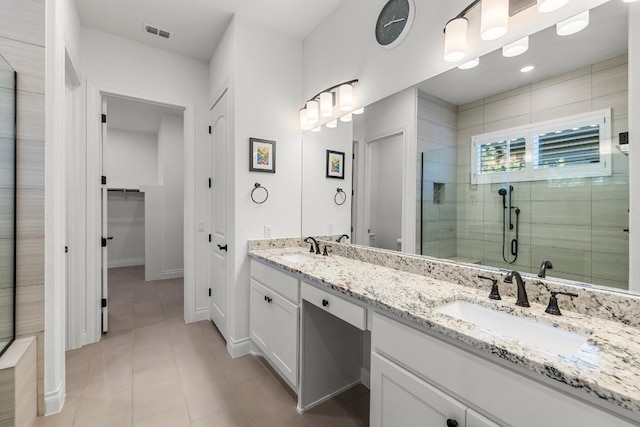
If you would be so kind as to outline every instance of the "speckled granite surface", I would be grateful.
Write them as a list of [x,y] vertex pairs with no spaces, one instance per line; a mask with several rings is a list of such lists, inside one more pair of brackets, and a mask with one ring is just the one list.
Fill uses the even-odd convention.
[[[501,302],[487,299],[490,283],[480,282],[476,285],[464,286],[455,283],[466,280],[474,281],[473,271],[462,274],[455,264],[449,266],[433,266],[426,276],[422,266],[413,272],[383,264],[404,262],[407,270],[413,261],[403,255],[391,262],[383,253],[377,264],[335,254],[341,250],[334,245],[334,255],[327,257],[314,254],[312,261],[294,263],[280,257],[285,254],[306,252],[306,248],[287,247],[274,249],[254,249],[249,253],[252,258],[283,269],[319,286],[324,286],[406,320],[418,326],[438,332],[491,355],[516,364],[529,370],[610,402],[631,412],[633,418],[640,419],[640,330],[629,325],[566,310],[562,316],[545,315],[546,297],[543,305],[531,298],[531,308],[515,307],[515,298],[505,291]],[[455,300],[464,300],[559,327],[588,336],[588,342],[574,357],[566,357],[546,351],[528,344],[478,328],[474,325],[437,312],[435,308]],[[500,291],[508,289],[504,283]],[[532,296],[534,286],[529,286]],[[367,259],[375,254],[367,253]],[[581,295],[585,300],[590,296]]]

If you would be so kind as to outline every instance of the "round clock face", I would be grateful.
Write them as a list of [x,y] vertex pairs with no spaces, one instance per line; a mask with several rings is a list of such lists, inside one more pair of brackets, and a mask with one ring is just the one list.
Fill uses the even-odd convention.
[[389,48],[394,47],[401,42],[408,32],[411,27],[415,12],[413,0],[389,0],[382,9],[377,20],[375,32],[377,42],[382,46]]

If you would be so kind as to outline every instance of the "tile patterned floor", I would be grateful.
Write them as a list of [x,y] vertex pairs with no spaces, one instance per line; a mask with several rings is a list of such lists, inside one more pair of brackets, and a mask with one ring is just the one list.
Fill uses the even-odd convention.
[[128,267],[109,270],[110,311],[109,320],[110,329],[101,342],[67,352],[67,397],[63,411],[58,414],[37,419],[36,427],[161,427],[302,426],[368,426],[369,408],[369,391],[363,386],[356,387],[302,415],[296,412],[294,395],[262,359],[250,356],[232,359],[227,352],[224,341],[212,323],[206,321],[190,324],[183,323],[183,279],[144,282],[144,267]]

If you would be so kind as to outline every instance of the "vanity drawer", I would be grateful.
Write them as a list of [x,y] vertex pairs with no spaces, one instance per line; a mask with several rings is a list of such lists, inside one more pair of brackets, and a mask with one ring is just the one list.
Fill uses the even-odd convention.
[[347,322],[361,330],[366,330],[366,309],[363,307],[350,302],[340,297],[303,282],[301,286],[301,298],[313,304],[331,314]]
[[276,292],[292,302],[299,304],[299,280],[296,278],[257,261],[251,260],[251,277],[256,281]]

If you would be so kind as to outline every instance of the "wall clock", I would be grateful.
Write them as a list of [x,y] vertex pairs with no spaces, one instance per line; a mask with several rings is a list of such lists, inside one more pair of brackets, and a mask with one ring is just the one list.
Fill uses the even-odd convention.
[[382,9],[378,17],[375,28],[375,33],[378,44],[386,48],[392,48],[401,43],[408,33],[412,25],[415,14],[415,6],[413,0],[389,0]]

